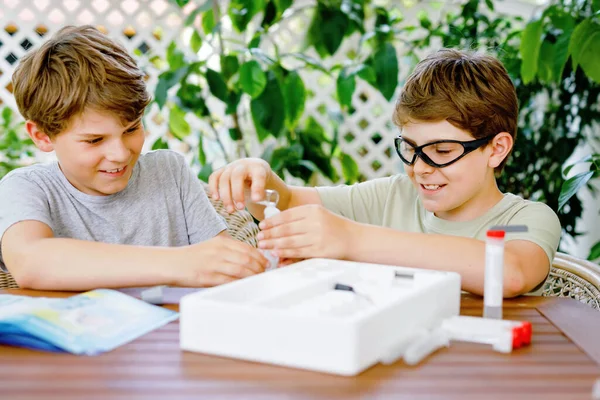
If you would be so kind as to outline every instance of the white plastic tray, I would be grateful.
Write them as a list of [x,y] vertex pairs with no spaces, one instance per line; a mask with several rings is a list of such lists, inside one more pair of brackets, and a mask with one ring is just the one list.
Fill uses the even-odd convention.
[[[434,271],[323,259],[311,259],[221,286],[184,296],[180,304],[180,347],[185,350],[344,375],[355,375],[400,349],[417,332],[438,326],[444,318],[460,314],[460,277],[457,273]],[[350,285],[355,291],[334,290],[335,284]]]

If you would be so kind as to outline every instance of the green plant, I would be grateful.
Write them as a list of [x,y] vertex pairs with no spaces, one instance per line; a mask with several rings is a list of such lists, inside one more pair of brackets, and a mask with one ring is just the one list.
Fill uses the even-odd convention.
[[[600,177],[600,154],[596,153],[589,155],[578,161],[567,166],[563,172],[566,177],[573,167],[579,164],[589,164],[588,170],[574,175],[564,181],[561,190],[559,204],[559,209],[563,207],[582,187],[587,186],[595,194],[593,186],[589,186],[589,180]],[[588,256],[588,260],[595,260],[600,258],[600,240],[594,245],[593,245]]]
[[34,146],[32,141],[25,133],[23,127],[23,122],[17,122],[14,117],[13,111],[8,107],[3,107],[1,114],[2,119],[0,123],[0,179],[12,170],[22,166],[27,163],[26,157],[33,157]]
[[[287,52],[280,49],[271,37],[273,29],[284,20],[293,18],[307,9],[289,10],[292,0],[231,0],[224,13],[219,2],[209,0],[193,9],[185,24],[191,27],[199,18],[202,32],[194,27],[188,49],[178,49],[173,42],[166,55],[168,69],[160,75],[155,94],[155,102],[162,108],[167,106],[170,132],[181,140],[191,134],[198,134],[199,142],[197,161],[202,167],[199,177],[205,179],[213,169],[207,161],[203,143],[210,139],[218,141],[225,159],[230,158],[219,138],[217,125],[224,126],[223,121],[218,121],[211,110],[208,97],[213,96],[222,102],[229,121],[229,136],[236,145],[234,157],[249,156],[247,132],[240,124],[244,110],[240,103],[247,100],[254,132],[259,142],[269,141],[261,155],[279,173],[285,172],[306,182],[318,172],[333,181],[340,181],[340,174],[335,167],[335,159],[341,164],[341,178],[349,184],[359,179],[358,167],[352,158],[341,151],[336,127],[341,117],[340,113],[330,112],[331,130],[325,130],[314,118],[303,118],[305,103],[310,96],[299,72],[304,69],[317,70],[337,80],[337,95],[343,109],[349,109],[356,76],[365,78],[390,99],[397,85],[398,65],[395,49],[383,35],[368,52],[369,63],[361,65],[340,65],[328,69],[319,61],[299,52]],[[312,7],[313,16],[306,38],[306,46],[313,46],[322,58],[332,55],[338,50],[343,40],[357,31],[363,33],[368,0],[320,0]],[[217,53],[219,68],[209,66],[209,56],[200,59],[198,55],[203,43]],[[210,126],[210,132],[194,131],[189,122],[189,118],[200,118]],[[224,37],[221,27],[225,19],[230,21],[237,33],[236,38]],[[268,42],[273,51],[268,54],[258,47],[260,42]],[[180,6],[186,6],[187,0],[172,1]],[[166,142],[160,138],[155,147],[164,147]],[[203,90],[206,85],[210,93]]]

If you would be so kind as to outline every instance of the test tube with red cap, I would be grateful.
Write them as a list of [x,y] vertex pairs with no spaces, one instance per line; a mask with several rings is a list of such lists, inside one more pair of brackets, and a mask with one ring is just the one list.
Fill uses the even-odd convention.
[[483,314],[484,318],[502,319],[503,284],[504,256],[504,244],[505,230],[488,230],[486,236],[485,259],[484,294],[484,310]]

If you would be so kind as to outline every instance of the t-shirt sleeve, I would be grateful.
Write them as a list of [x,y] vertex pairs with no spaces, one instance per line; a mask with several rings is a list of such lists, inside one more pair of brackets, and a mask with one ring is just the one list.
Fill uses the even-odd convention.
[[182,180],[180,187],[181,195],[185,216],[190,244],[198,243],[212,238],[227,228],[227,225],[223,219],[216,211],[210,202],[200,180],[195,175],[189,166],[182,162],[181,173]]
[[[29,220],[35,220],[47,224],[52,230],[52,221],[48,202],[46,194],[42,188],[37,184],[28,179],[26,174],[18,173],[20,174],[10,174],[0,181],[0,245],[5,233],[10,227],[19,222]],[[1,252],[1,245],[0,248],[0,269],[6,271]]]
[[376,225],[381,225],[383,219],[386,197],[387,199],[393,178],[380,178],[352,185],[351,186],[345,185],[333,187],[318,187],[317,191],[325,208],[335,213],[358,222]]
[[526,225],[528,228],[528,232],[514,233],[507,234],[506,241],[515,240],[525,240],[533,242],[540,246],[544,251],[548,257],[550,265],[557,250],[561,234],[561,225],[557,216],[553,210],[545,204],[537,202],[530,202],[515,214],[510,221],[510,225]]

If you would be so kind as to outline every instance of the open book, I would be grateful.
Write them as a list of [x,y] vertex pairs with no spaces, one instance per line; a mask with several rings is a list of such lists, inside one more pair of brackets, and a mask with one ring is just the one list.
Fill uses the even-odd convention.
[[117,291],[105,289],[98,289],[67,298],[47,298],[0,294],[0,343],[43,350],[78,354],[93,355],[111,350],[172,321],[178,318],[178,313],[164,308],[152,305]]

